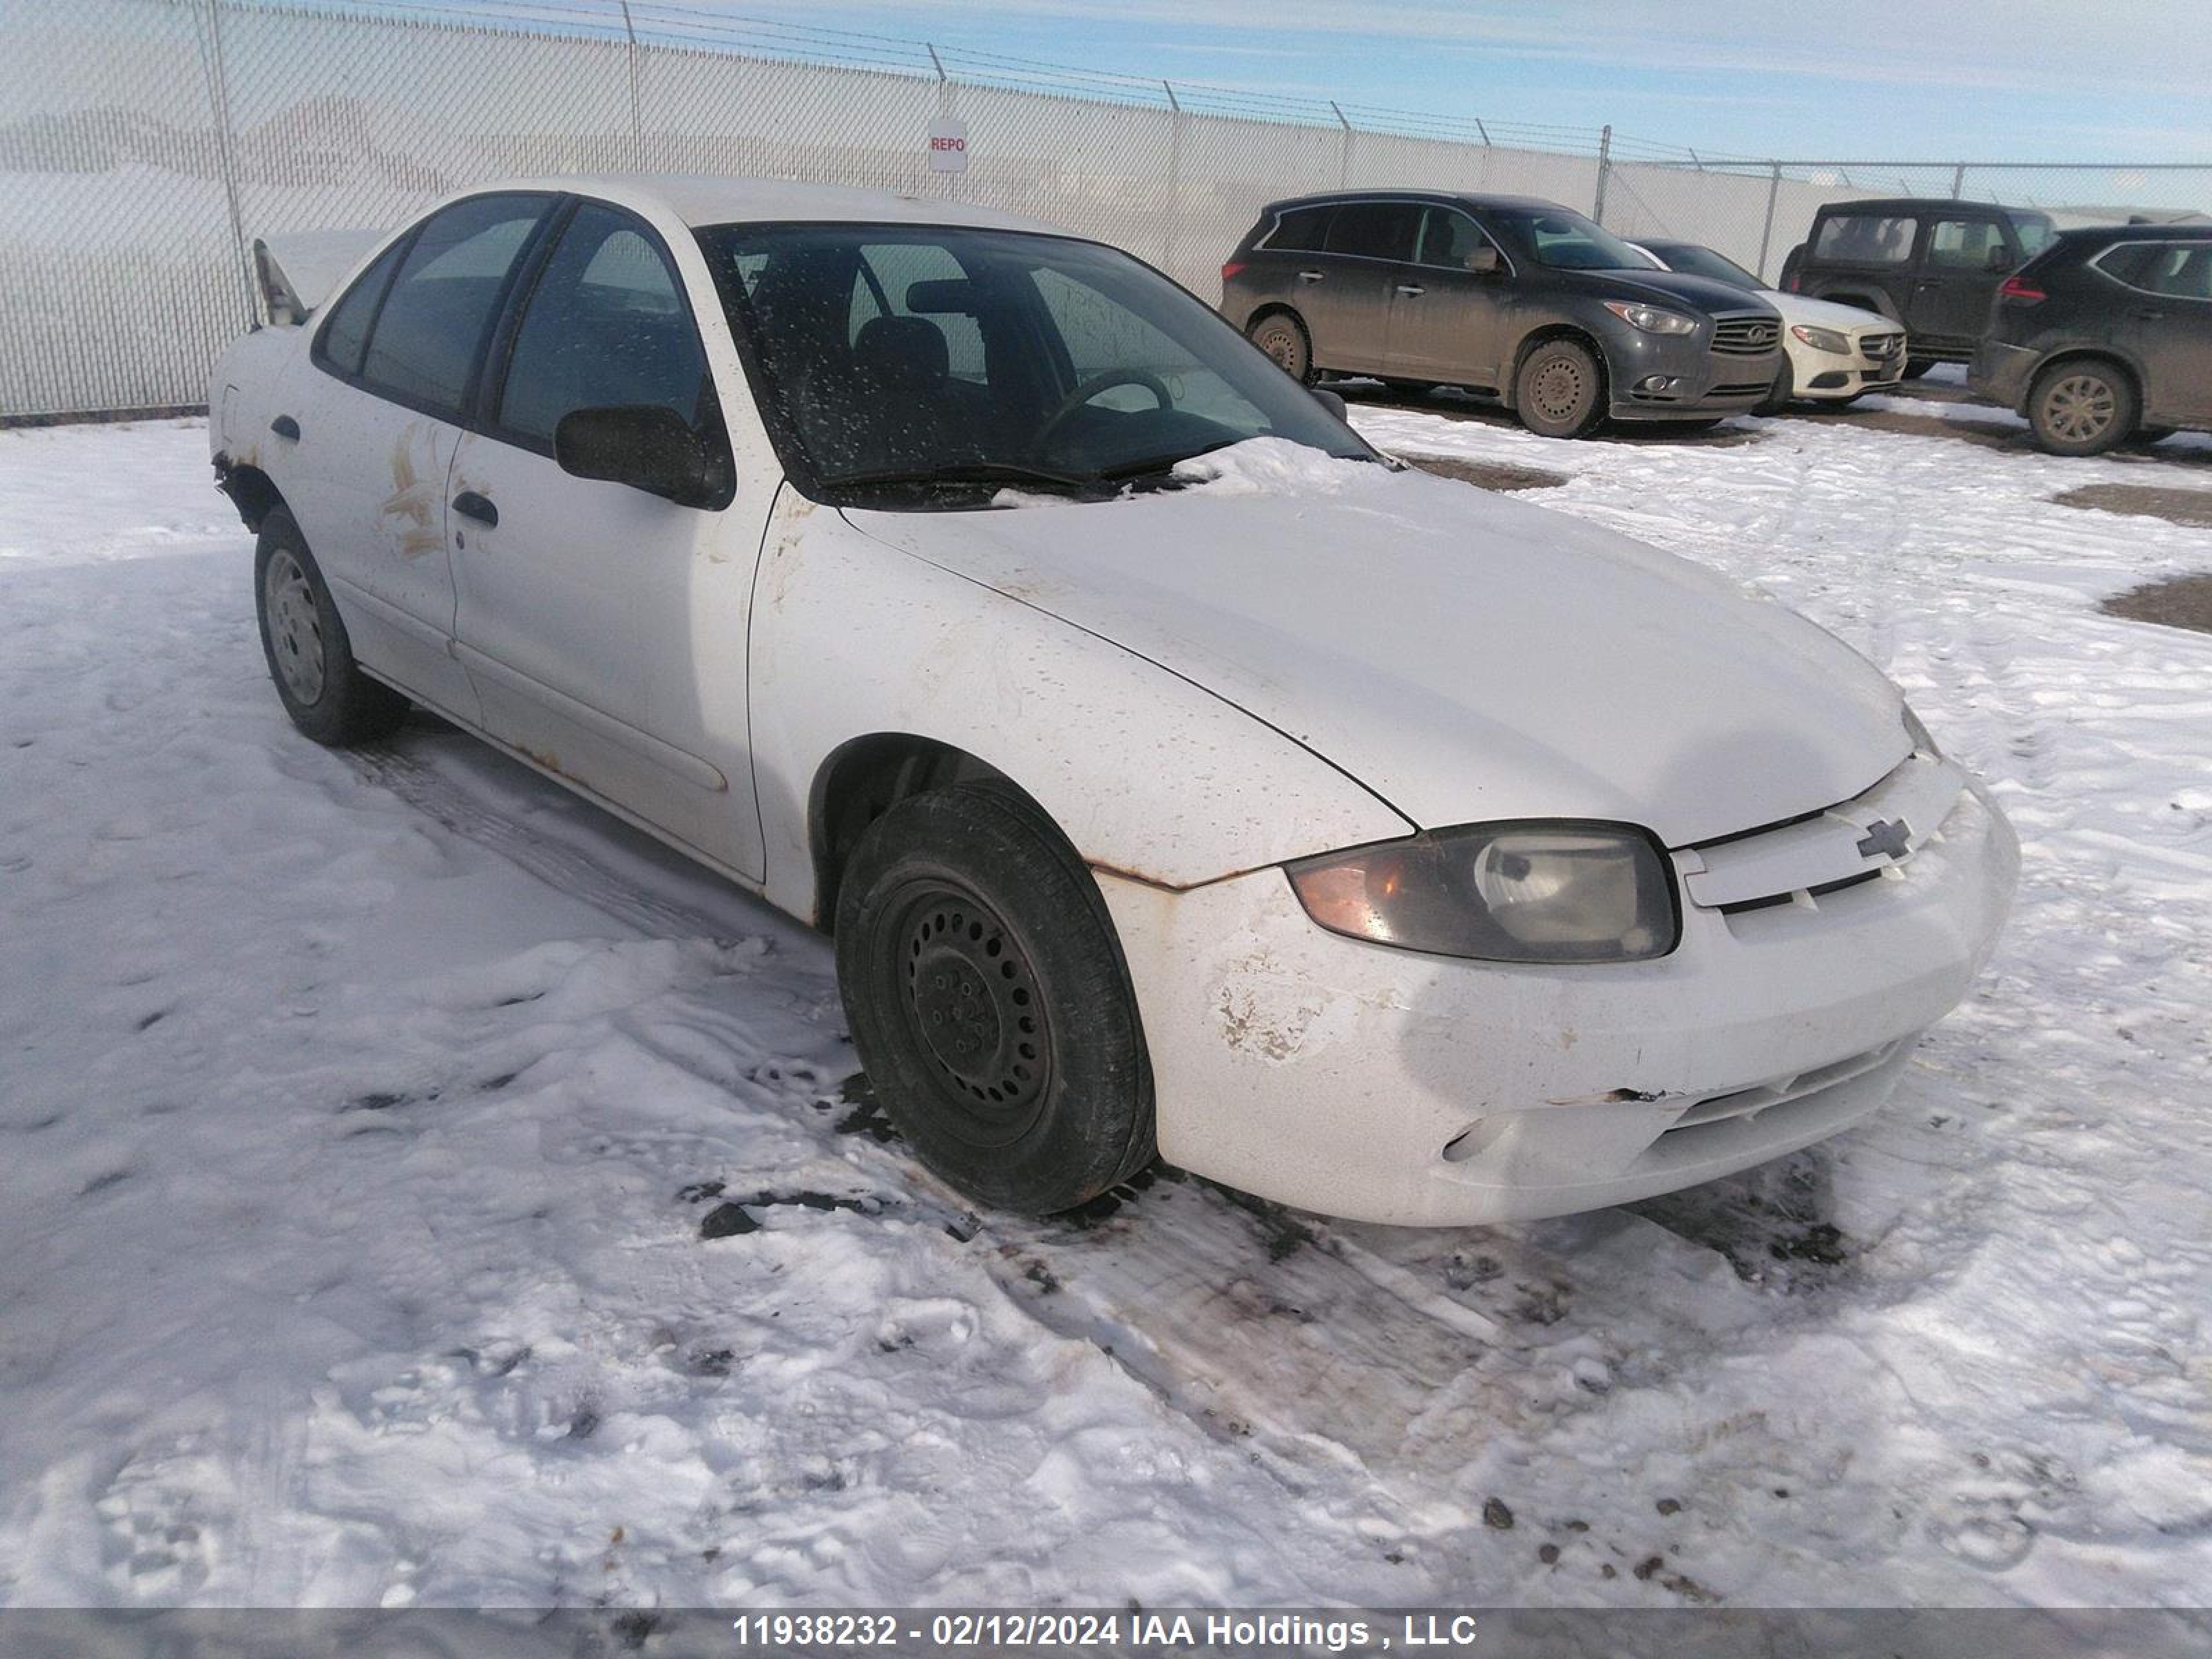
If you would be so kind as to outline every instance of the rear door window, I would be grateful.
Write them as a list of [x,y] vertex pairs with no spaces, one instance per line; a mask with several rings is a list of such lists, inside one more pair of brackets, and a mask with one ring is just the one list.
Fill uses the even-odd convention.
[[538,195],[496,195],[458,203],[431,217],[416,237],[377,317],[361,364],[361,377],[371,388],[457,421],[476,358],[519,257],[550,200]]
[[408,247],[404,237],[380,257],[349,288],[332,308],[315,345],[317,360],[349,379],[360,373],[363,351],[377,308],[394,270]]
[[1988,272],[1991,250],[2006,251],[2002,230],[1995,219],[1942,219],[1932,226],[1924,264],[1932,269]]
[[2192,245],[2155,245],[2134,278],[2135,284],[2151,292],[2178,298],[2203,301],[2212,300],[2212,243]]
[[1822,221],[1812,256],[1818,260],[1856,264],[1905,264],[1911,258],[1918,221],[1910,216],[1845,214],[1832,216]]
[[1326,252],[1400,262],[1412,261],[1423,209],[1419,204],[1377,203],[1349,203],[1339,208],[1327,234]]

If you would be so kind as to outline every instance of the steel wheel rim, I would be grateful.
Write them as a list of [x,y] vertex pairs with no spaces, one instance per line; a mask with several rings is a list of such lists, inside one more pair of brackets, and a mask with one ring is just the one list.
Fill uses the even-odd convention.
[[1034,969],[1013,934],[991,907],[951,883],[933,880],[915,884],[891,908],[888,938],[894,948],[901,1006],[919,1055],[935,1078],[956,1133],[973,1145],[1000,1147],[1017,1140],[1033,1128],[1042,1111],[1052,1076],[1051,1049],[1044,1001]]
[[1263,329],[1260,339],[1261,349],[1274,362],[1287,372],[1296,372],[1297,343],[1294,331],[1287,326],[1278,325]]
[[313,705],[321,696],[326,677],[325,646],[319,606],[304,569],[292,553],[280,549],[270,561],[265,581],[264,603],[271,653],[284,686],[301,705]]
[[1570,358],[1558,357],[1548,360],[1540,366],[1532,385],[1532,398],[1540,416],[1556,422],[1570,419],[1579,411],[1587,388],[1580,365]]
[[2111,428],[2117,413],[2118,398],[2113,387],[2101,377],[2085,374],[2068,376],[2053,385],[2045,399],[2045,421],[2057,435],[2067,441],[2089,441],[2100,437]]

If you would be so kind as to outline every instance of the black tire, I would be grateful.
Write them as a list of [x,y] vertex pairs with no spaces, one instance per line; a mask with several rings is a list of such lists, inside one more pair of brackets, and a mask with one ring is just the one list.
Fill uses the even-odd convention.
[[1312,386],[1317,377],[1312,361],[1310,337],[1302,320],[1294,313],[1277,309],[1254,320],[1247,334],[1253,343],[1302,386]]
[[2036,442],[2047,453],[2079,458],[2101,453],[2124,441],[2136,428],[2140,404],[2132,378],[2116,365],[2102,360],[2077,358],[2051,364],[2037,374],[2029,395],[2027,412]]
[[1603,368],[1589,349],[1573,339],[1558,338],[1542,343],[1526,354],[1516,374],[1515,386],[1516,411],[1525,428],[1540,435],[1567,439],[1580,438],[1592,430],[1607,412]]
[[264,516],[257,544],[255,566],[256,605],[265,660],[278,696],[295,727],[316,742],[332,746],[349,746],[387,736],[403,722],[410,706],[406,697],[365,675],[353,655],[346,629],[307,544],[288,508],[278,505]]
[[1925,375],[1935,365],[1936,360],[1930,358],[1909,357],[1902,371],[1902,378],[1905,380],[1917,380]]
[[1753,409],[1753,413],[1763,416],[1772,416],[1781,413],[1793,399],[1795,390],[1793,366],[1785,355],[1766,397]]
[[2174,435],[2179,428],[2172,426],[2154,425],[2138,425],[2127,441],[2134,445],[2148,446],[2155,445]]
[[1405,379],[1388,378],[1382,382],[1386,388],[1397,398],[1414,399],[1425,398],[1436,391],[1439,383]]
[[1152,1084],[1139,1016],[1113,927],[1095,881],[1052,824],[1010,787],[984,781],[928,791],[896,804],[863,834],[842,878],[835,928],[839,981],[853,1037],[878,1098],[926,1166],[970,1199],[992,1207],[1037,1216],[1077,1206],[1134,1174],[1155,1156]]

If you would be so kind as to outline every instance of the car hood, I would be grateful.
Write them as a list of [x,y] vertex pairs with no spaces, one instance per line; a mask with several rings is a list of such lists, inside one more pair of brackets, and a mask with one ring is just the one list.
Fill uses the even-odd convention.
[[1844,330],[1876,326],[1886,331],[1896,331],[1900,326],[1881,313],[1864,308],[1781,291],[1765,291],[1758,295],[1779,312],[1785,323]]
[[1042,501],[1006,509],[926,514],[846,510],[861,532],[1104,637],[1218,696],[1309,747],[1424,828],[1504,818],[1568,817],[1639,823],[1674,847],[1750,829],[1833,805],[1869,788],[1909,752],[1898,691],[1871,665],[1825,631],[1696,566],[1586,523],[1458,483],[1259,440],[1192,465],[1221,472],[1212,483],[1105,502]]
[[1765,296],[1734,285],[1686,273],[1660,270],[1624,269],[1617,270],[1562,270],[1551,273],[1566,279],[1571,287],[1589,289],[1595,299],[1631,300],[1681,307],[1705,313],[1755,313],[1772,309]]

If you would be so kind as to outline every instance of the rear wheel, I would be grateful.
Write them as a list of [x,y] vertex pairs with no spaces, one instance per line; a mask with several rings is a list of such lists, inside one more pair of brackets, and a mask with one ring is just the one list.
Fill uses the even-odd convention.
[[1516,378],[1516,410],[1526,428],[1540,435],[1570,439],[1585,436],[1604,416],[1606,398],[1603,372],[1595,356],[1588,348],[1575,340],[1561,338],[1545,342],[1528,353]]
[[1248,334],[1252,342],[1301,385],[1311,386],[1315,381],[1310,337],[1301,320],[1293,313],[1278,310],[1254,321]]
[[2039,374],[2029,396],[2028,414],[2038,445],[2048,453],[2084,457],[2106,452],[2124,441],[2136,428],[2137,398],[2131,379],[2115,366],[2096,360],[2076,360],[2053,364]]
[[975,782],[927,792],[900,801],[867,829],[841,881],[836,935],[839,981],[854,1042],[878,1097],[926,1166],[970,1198],[998,1208],[1038,1215],[1079,1206],[1134,1173],[1154,1156],[1152,1075],[1127,971],[1097,884],[1054,827],[1023,796],[1004,785]]
[[301,732],[326,745],[345,746],[386,736],[401,724],[410,706],[406,698],[364,674],[352,654],[348,635],[318,567],[289,508],[273,507],[263,520],[256,553],[256,596],[260,632],[270,676],[289,716]]

